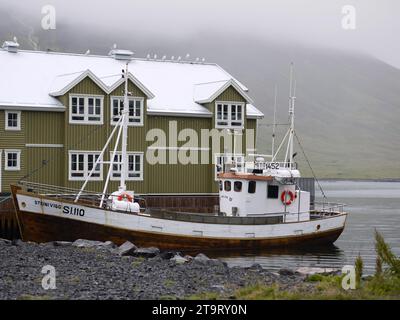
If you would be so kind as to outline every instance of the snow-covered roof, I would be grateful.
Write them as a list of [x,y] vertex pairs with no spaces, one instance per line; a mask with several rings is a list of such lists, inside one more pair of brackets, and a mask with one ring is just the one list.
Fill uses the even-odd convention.
[[59,75],[55,77],[51,85],[49,92],[50,95],[55,97],[63,95],[71,89],[77,84],[84,79],[88,77],[93,81],[101,88],[105,91],[107,90],[107,86],[105,86],[101,80],[89,70],[84,70],[86,71],[81,71],[67,74]]
[[252,100],[235,80],[230,79],[228,80],[223,80],[205,83],[197,84],[195,85],[194,94],[194,102],[201,104],[208,103],[213,101],[230,86],[234,87],[239,93],[248,103],[252,103]]
[[[11,53],[5,50],[0,50],[0,106],[19,107],[35,107],[53,110],[65,110],[65,106],[55,97],[68,91],[75,84],[85,77],[89,77],[94,81],[106,92],[110,92],[122,82],[121,71],[125,65],[126,61],[114,59],[110,56],[101,56],[19,50],[17,53]],[[129,64],[129,77],[148,97],[148,112],[152,113],[201,116],[210,116],[211,114],[209,110],[197,102],[196,94],[202,97],[212,96],[212,85],[202,89],[202,84],[222,81],[225,86],[228,82],[234,84],[242,94],[247,95],[248,89],[228,73],[216,64],[146,60],[135,58]],[[249,117],[261,117],[262,113],[256,108],[248,104],[247,111]]]
[[247,116],[253,117],[260,118],[264,117],[264,114],[256,107],[252,104],[249,104],[248,102],[246,110],[247,112]]
[[[124,78],[121,77],[121,75],[114,75],[110,77],[104,77],[104,80],[99,78],[89,70],[74,73],[57,76],[52,84],[49,94],[54,97],[61,96],[65,94],[76,85],[88,76],[93,81],[106,93],[110,93],[120,86],[124,82]],[[131,81],[146,94],[146,96],[150,99],[154,98],[154,95],[137,79],[129,72],[128,76]]]

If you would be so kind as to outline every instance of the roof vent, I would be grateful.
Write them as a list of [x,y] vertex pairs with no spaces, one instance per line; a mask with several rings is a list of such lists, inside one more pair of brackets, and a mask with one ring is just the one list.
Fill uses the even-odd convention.
[[5,41],[2,46],[2,49],[7,50],[9,52],[15,53],[18,52],[19,42],[18,44],[17,40],[15,36],[13,41]]
[[134,52],[133,52],[129,50],[117,49],[115,45],[114,44],[114,48],[109,52],[109,56],[110,56],[117,60],[130,60],[133,58]]

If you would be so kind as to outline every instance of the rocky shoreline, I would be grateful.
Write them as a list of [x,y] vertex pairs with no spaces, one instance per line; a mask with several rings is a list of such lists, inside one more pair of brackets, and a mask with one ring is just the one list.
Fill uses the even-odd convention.
[[[18,240],[10,241],[0,239],[0,300],[17,299],[184,299],[204,293],[216,293],[221,297],[233,299],[236,289],[257,284],[276,285],[285,290],[295,290],[300,287],[304,290],[312,289],[313,284],[305,281],[308,274],[322,271],[306,269],[296,271],[284,269],[272,273],[257,264],[247,268],[239,267],[229,267],[226,263],[216,259],[211,259],[202,253],[194,257],[181,255],[177,252],[161,252],[156,248],[138,248],[129,241],[118,247],[111,242],[101,242],[85,240],[78,240],[74,242],[55,242],[39,244]],[[56,276],[55,289],[45,290],[41,285],[46,274],[42,273],[44,265],[55,267]]]

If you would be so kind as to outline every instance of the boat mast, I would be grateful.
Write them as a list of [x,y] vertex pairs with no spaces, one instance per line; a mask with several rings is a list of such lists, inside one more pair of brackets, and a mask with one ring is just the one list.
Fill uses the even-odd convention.
[[285,158],[285,163],[289,163],[289,169],[293,168],[292,167],[293,159],[293,151],[294,129],[294,117],[295,99],[296,83],[293,79],[293,63],[291,63],[290,68],[290,86],[289,107],[289,117],[290,125],[288,133],[289,133],[288,142]]
[[274,106],[273,124],[272,139],[271,153],[272,157],[274,157],[275,147],[275,140],[276,132],[275,134],[276,128],[276,117],[277,99],[277,87],[275,84],[275,89]]
[[126,191],[126,183],[128,167],[127,145],[128,133],[129,110],[128,87],[128,66],[129,62],[127,62],[125,71],[123,75],[125,80],[124,99],[123,105],[123,109],[121,113],[122,119],[121,123],[122,129],[122,134],[121,155],[121,175],[120,182],[119,191]]

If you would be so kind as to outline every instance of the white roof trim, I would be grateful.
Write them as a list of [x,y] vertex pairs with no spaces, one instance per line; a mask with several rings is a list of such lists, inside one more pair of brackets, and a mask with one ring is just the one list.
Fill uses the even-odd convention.
[[[48,93],[52,96],[55,97],[64,95],[66,93],[76,85],[86,78],[87,77],[88,77],[98,85],[103,91],[107,93],[108,87],[92,72],[88,69],[82,73],[76,78],[72,81],[70,82],[64,87],[60,90],[56,92],[54,92]],[[59,76],[59,77],[66,76],[68,74],[64,75]]]
[[247,115],[247,117],[245,118],[250,119],[260,119],[264,118],[264,115],[260,116],[262,115]]
[[246,117],[252,119],[259,119],[264,118],[264,115],[258,108],[251,104],[247,104],[246,107]]
[[[94,81],[106,94],[109,94],[113,91],[125,81],[121,76],[115,83],[110,86],[108,86],[98,77],[92,72],[89,69],[81,73],[78,71],[79,76],[77,76],[74,80],[70,81],[67,85],[60,90],[55,92],[50,92],[50,96],[56,97],[61,96],[65,94],[75,86],[87,77]],[[135,77],[130,73],[128,77],[140,90],[144,92],[148,99],[154,98],[154,94],[148,89]],[[60,75],[58,78],[65,76],[70,76],[74,74],[66,74],[64,75]]]
[[0,110],[11,110],[32,111],[43,111],[60,112],[64,112],[66,108],[65,106],[61,105],[51,105],[31,104],[20,104],[4,103],[0,103]]
[[[135,77],[129,72],[128,73],[128,77],[132,82],[134,84],[146,95],[148,99],[151,99],[155,97],[155,95],[148,89]],[[124,83],[124,80],[121,76],[121,78],[108,88],[108,92],[106,93],[110,94],[113,91],[119,86],[123,83]]]
[[[209,103],[213,101],[228,88],[231,86],[235,88],[238,92],[246,101],[246,102],[251,104],[254,102],[253,101],[234,79],[230,79],[210,96],[207,98],[199,100],[195,100],[195,102],[200,104]],[[204,83],[202,84],[196,84],[199,86],[209,84],[211,83]],[[214,83],[221,82],[222,81],[218,81]]]
[[62,144],[36,144],[29,143],[25,144],[25,147],[40,148],[62,148],[65,146]]
[[147,110],[147,114],[151,116],[166,116],[185,117],[189,117],[208,118],[212,118],[212,113],[208,113],[188,112],[170,111],[158,110]]

